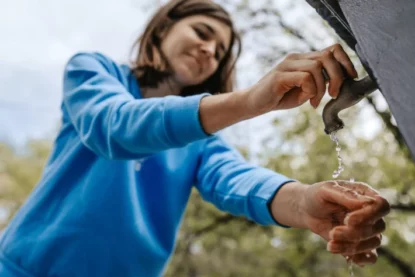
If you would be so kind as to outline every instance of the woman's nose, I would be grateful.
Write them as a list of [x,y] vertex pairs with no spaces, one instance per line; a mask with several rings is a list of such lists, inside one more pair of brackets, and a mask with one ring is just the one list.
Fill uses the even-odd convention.
[[210,57],[214,56],[216,49],[216,42],[212,40],[213,41],[207,41],[203,44],[201,48],[201,52],[207,57]]

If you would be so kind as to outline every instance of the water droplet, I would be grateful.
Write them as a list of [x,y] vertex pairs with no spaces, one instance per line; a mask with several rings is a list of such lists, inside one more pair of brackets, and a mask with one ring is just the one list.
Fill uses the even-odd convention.
[[355,276],[354,274],[353,267],[353,263],[350,259],[350,262],[348,262],[349,266],[348,268],[349,274],[350,277],[354,277]]
[[335,171],[335,173],[334,171],[332,177],[335,178],[339,177],[340,173],[340,172]]
[[341,156],[341,147],[338,139],[335,132],[333,132],[328,135],[330,135],[330,139],[335,142],[336,146],[335,151],[336,149],[338,162],[338,166],[337,170],[334,171],[332,176],[335,178],[339,177],[342,171],[344,171],[343,162],[343,160]]

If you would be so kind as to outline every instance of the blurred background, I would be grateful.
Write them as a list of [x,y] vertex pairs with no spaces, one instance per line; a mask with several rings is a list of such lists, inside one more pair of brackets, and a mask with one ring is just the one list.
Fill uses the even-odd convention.
[[[69,57],[79,51],[99,51],[122,63],[129,63],[131,46],[156,8],[166,1],[144,0],[36,0],[0,0],[0,136],[0,233],[38,181],[60,123],[61,87],[63,68]],[[322,276],[349,276],[346,262],[343,257],[330,254],[325,248],[325,241],[307,231],[258,226],[245,219],[228,215],[201,200],[198,192],[194,190],[179,235],[177,246],[165,276],[213,277],[220,276]],[[415,240],[415,192],[414,188],[415,170],[392,115],[380,92],[376,93],[342,114],[347,127],[338,133],[346,169],[339,178],[368,182],[392,203],[392,212],[387,218],[387,228],[379,254],[378,264],[355,269],[355,276],[415,276],[415,256],[411,255]],[[357,58],[304,0],[218,0],[230,12],[243,39],[243,53],[237,65],[237,86],[242,88],[251,85],[288,53],[323,49],[339,41],[347,50],[361,75],[365,74]],[[240,150],[251,163],[259,164],[306,183],[314,183],[332,178],[332,173],[337,167],[335,145],[325,133],[321,115],[327,96],[316,111],[308,103],[296,110],[275,112],[232,126],[224,131],[225,137]]]

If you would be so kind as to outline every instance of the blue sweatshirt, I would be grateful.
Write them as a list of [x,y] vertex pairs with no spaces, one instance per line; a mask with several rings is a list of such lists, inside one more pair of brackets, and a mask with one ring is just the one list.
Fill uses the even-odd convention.
[[293,180],[269,170],[247,163],[240,154],[221,139],[217,134],[211,135],[204,133],[199,120],[199,103],[204,94],[189,97],[171,96],[156,98],[142,99],[137,81],[127,65],[119,65],[104,55],[97,53],[79,53],[72,57],[65,68],[62,110],[62,125],[39,183],[7,227],[0,241],[0,277],[42,277],[51,276],[68,277],[117,276],[152,277],[161,276],[174,249],[176,236],[193,186],[197,188],[205,200],[212,203],[221,210],[237,215],[242,215],[262,225],[277,225],[271,215],[267,205],[281,186]]

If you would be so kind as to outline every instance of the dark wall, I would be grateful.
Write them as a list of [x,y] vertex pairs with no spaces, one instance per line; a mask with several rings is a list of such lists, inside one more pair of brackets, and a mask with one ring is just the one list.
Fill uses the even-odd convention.
[[358,42],[358,53],[369,65],[393,114],[409,148],[415,158],[415,34],[415,0],[342,0],[338,2]]

